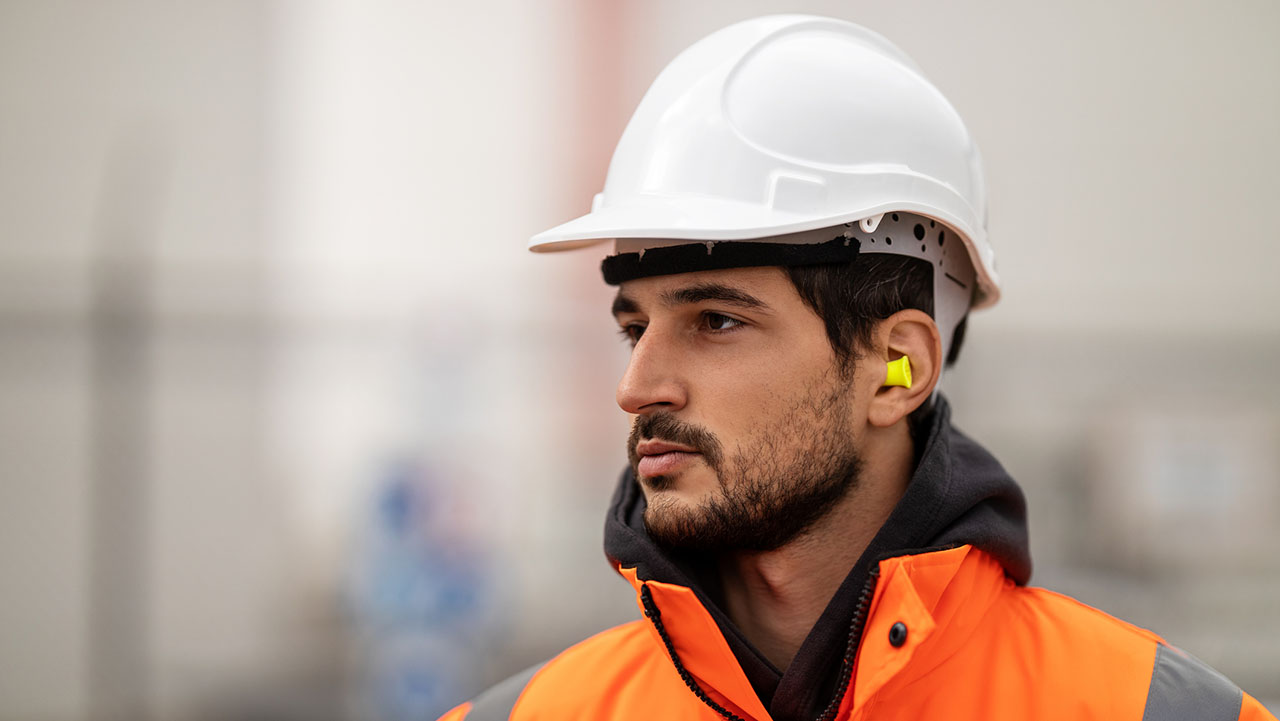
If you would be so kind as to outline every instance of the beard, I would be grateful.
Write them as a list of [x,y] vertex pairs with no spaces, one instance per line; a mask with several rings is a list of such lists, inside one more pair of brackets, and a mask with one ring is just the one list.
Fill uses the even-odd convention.
[[[646,529],[655,542],[667,549],[708,553],[775,550],[791,542],[823,518],[858,485],[864,461],[855,448],[847,411],[853,383],[841,378],[825,388],[813,389],[775,419],[762,420],[734,453],[726,455],[719,440],[708,431],[663,412],[637,417],[628,440],[628,453],[633,472],[639,480],[636,446],[641,439],[657,439],[690,447],[701,453],[703,460],[715,474],[720,490],[694,507],[670,497],[651,497],[644,513]],[[646,477],[642,482],[655,492],[674,487],[680,475]]]

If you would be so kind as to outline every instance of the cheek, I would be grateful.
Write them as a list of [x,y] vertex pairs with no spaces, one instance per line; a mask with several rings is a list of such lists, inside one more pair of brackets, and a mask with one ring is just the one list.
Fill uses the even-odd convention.
[[798,403],[816,388],[830,384],[835,360],[824,332],[817,335],[797,333],[736,349],[738,353],[706,360],[690,370],[696,372],[696,382],[691,384],[697,396],[694,400],[697,421],[716,436],[729,456],[740,449],[746,452],[772,436],[787,435],[787,415],[794,415]]
[[731,455],[735,451],[749,445],[758,445],[763,436],[775,435],[786,430],[779,427],[780,417],[785,414],[794,400],[787,397],[788,387],[775,376],[761,376],[754,382],[736,383],[720,392],[715,399],[709,399],[708,416],[709,425],[718,426],[709,429],[718,436],[727,454]]

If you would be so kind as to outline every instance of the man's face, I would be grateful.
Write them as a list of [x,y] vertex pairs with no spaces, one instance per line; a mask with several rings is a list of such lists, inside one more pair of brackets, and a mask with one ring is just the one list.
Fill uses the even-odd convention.
[[744,268],[653,277],[623,283],[614,304],[614,313],[624,333],[634,344],[630,362],[617,390],[618,405],[636,417],[628,443],[629,458],[648,503],[644,521],[655,540],[670,547],[710,551],[774,549],[790,541],[824,515],[856,485],[862,462],[855,445],[867,410],[853,391],[854,373],[842,373],[821,320],[803,301],[780,268]]

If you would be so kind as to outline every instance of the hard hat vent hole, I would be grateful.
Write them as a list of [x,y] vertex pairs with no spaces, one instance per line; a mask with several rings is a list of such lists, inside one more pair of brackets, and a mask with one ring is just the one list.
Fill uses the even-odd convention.
[[885,240],[886,244],[888,245],[892,245],[892,240],[890,237],[886,237]]
[[945,230],[941,230],[938,235],[938,239],[939,247],[943,245],[945,241]]
[[926,252],[926,247],[925,245],[921,245],[920,249],[922,253]]
[[915,236],[917,240],[923,240],[925,236],[925,230],[922,224],[915,224],[913,231]]
[[899,220],[899,216],[897,213],[893,213],[891,217],[894,222],[898,222]]
[[931,229],[932,228],[935,227],[935,221],[931,220],[930,220],[929,224]]

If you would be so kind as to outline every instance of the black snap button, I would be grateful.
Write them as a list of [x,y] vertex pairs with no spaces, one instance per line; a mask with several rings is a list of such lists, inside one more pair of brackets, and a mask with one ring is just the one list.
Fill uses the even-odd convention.
[[908,633],[907,626],[901,622],[894,623],[889,632],[889,642],[894,647],[900,647],[904,645],[906,641]]

